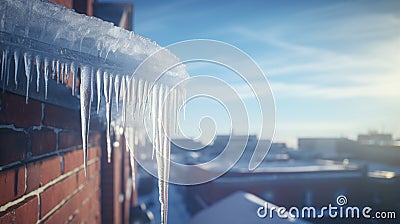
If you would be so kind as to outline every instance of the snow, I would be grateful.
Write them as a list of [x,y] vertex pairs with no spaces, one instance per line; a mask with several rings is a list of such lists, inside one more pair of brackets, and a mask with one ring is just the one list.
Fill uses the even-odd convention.
[[[0,26],[1,80],[4,86],[9,87],[10,76],[14,75],[14,87],[18,88],[19,75],[18,69],[21,56],[23,57],[26,83],[26,103],[28,103],[30,86],[35,76],[37,92],[44,91],[44,101],[51,92],[48,88],[49,81],[56,82],[63,85],[71,81],[71,94],[80,100],[82,137],[84,156],[84,163],[85,173],[88,159],[88,142],[90,118],[94,115],[105,117],[107,137],[107,156],[110,163],[112,150],[111,133],[122,129],[125,133],[127,147],[133,157],[135,152],[134,148],[138,143],[145,144],[147,133],[153,142],[152,156],[155,155],[158,168],[159,186],[162,222],[166,224],[168,213],[168,188],[170,145],[168,136],[171,130],[177,131],[177,114],[185,99],[185,90],[181,87],[175,88],[176,84],[188,77],[186,70],[175,55],[148,39],[129,31],[121,29],[99,19],[82,15],[52,3],[38,0],[3,0],[0,6]],[[10,75],[10,60],[14,59],[15,73]],[[146,133],[145,122],[150,121],[151,127],[150,132]],[[131,163],[133,171],[133,181],[135,181],[135,165]],[[38,86],[43,75],[44,87]],[[96,108],[96,114],[91,114],[92,105]],[[91,104],[95,99],[97,104]]]

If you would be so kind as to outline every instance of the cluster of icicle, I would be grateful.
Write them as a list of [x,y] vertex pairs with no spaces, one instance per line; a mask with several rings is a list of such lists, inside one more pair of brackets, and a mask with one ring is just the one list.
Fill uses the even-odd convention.
[[[33,79],[36,83],[36,91],[40,92],[40,78],[44,77],[44,84],[45,98],[47,99],[49,78],[59,83],[67,84],[68,80],[72,80],[72,95],[76,95],[74,86],[78,75],[78,68],[80,68],[80,80],[79,93],[80,99],[82,138],[84,154],[84,167],[86,172],[88,153],[88,139],[92,102],[94,102],[94,93],[97,92],[97,115],[100,111],[101,102],[105,101],[107,144],[107,152],[108,162],[110,162],[112,150],[111,135],[112,112],[117,112],[124,128],[133,124],[127,124],[127,116],[132,116],[132,119],[140,120],[144,123],[146,119],[151,119],[153,148],[152,158],[155,154],[158,169],[159,187],[159,200],[161,204],[161,215],[163,224],[167,222],[168,202],[168,189],[170,149],[169,134],[170,130],[177,131],[177,115],[179,111],[179,105],[183,105],[185,95],[184,90],[170,87],[161,83],[151,83],[147,80],[130,75],[123,75],[117,74],[87,65],[82,65],[76,62],[64,62],[28,52],[23,53],[17,50],[2,49],[1,62],[1,79],[3,83],[3,91],[5,85],[9,86],[10,78],[12,78],[16,88],[18,87],[18,66],[22,56],[25,69],[26,91],[26,103],[28,103],[29,95],[29,89]],[[133,180],[135,180],[134,149],[139,139],[133,131],[125,132],[127,139],[127,147],[130,151]],[[10,68],[11,60],[14,60],[15,68],[15,73],[10,75]],[[36,79],[34,79],[32,68],[36,70]],[[130,143],[132,139],[136,144]]]

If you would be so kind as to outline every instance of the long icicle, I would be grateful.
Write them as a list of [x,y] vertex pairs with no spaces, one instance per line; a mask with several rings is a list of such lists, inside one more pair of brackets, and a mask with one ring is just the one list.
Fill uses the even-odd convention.
[[2,71],[3,89],[3,93],[5,90],[5,86],[7,85],[8,87],[9,83],[9,64],[10,60],[8,54],[9,56],[9,51],[10,50],[6,49],[4,51],[3,49],[2,66]]
[[98,69],[96,73],[96,77],[97,91],[97,114],[99,114],[101,99],[102,82],[102,73],[100,69]]
[[18,75],[17,77],[18,73],[19,61],[19,57],[20,55],[18,50],[15,50],[14,52],[14,56],[15,70],[15,75],[14,77],[15,89],[19,88],[18,87]]
[[135,99],[137,99],[135,103],[136,107],[135,105],[135,113],[137,113],[139,117],[140,116],[141,106],[142,106],[143,94],[143,81],[144,80],[140,79],[138,81],[137,94],[137,98]]
[[126,76],[122,76],[121,81],[121,88],[122,106],[122,120],[124,132],[125,132],[126,120],[126,100],[127,96],[126,79],[127,79]]
[[158,111],[157,107],[158,105],[157,101],[158,93],[158,89],[157,85],[153,85],[152,90],[152,98],[151,111],[152,117],[153,139],[152,158],[153,160],[154,158],[154,154],[156,153],[157,149],[157,136],[158,138],[157,129],[157,117]]
[[45,56],[44,63],[44,73],[45,89],[45,99],[47,99],[48,86],[49,74],[49,70],[50,62],[48,58],[46,57]]
[[107,160],[109,164],[111,161],[112,148],[111,141],[111,132],[110,134],[111,128],[111,115],[112,95],[112,78],[113,80],[112,74],[107,74],[105,71],[103,79],[104,87],[104,93],[106,101],[106,110],[107,130]]
[[42,63],[41,59],[39,55],[36,55],[35,59],[36,63],[36,71],[37,75],[36,84],[36,92],[39,92],[40,75],[41,72],[40,72],[42,64]]
[[71,63],[72,80],[72,94],[74,97],[75,93],[76,81],[77,69],[74,62]]
[[32,55],[30,52],[26,52],[24,55],[25,74],[27,80],[26,83],[26,104],[28,104],[29,93],[30,79],[31,73]]
[[147,95],[148,89],[148,82],[146,81],[144,81],[144,84],[142,94],[142,102],[140,106],[141,106],[140,112],[143,117],[143,121],[144,123],[144,118],[145,118],[144,114],[146,102]]
[[65,63],[65,81],[68,83],[69,78],[70,74],[69,67],[70,69],[70,65],[67,63]]
[[164,208],[163,207],[164,216],[163,223],[167,223],[168,213],[168,182],[169,178],[170,158],[170,145],[168,140],[169,126],[169,110],[170,102],[166,100],[170,99],[167,94],[168,94],[168,88],[165,88],[165,92],[163,97],[162,99],[164,106],[163,105],[162,123],[163,127],[162,132],[162,139],[163,143],[162,152],[163,168],[163,174],[164,180],[163,178],[164,183],[163,188],[164,186],[163,195],[163,200],[164,200],[163,204]]
[[81,67],[81,74],[80,93],[81,115],[82,140],[83,142],[84,159],[84,163],[85,175],[87,174],[87,170],[88,150],[88,138],[89,134],[90,114],[91,102],[90,98],[91,94],[91,80],[90,69],[88,66],[85,66]]
[[1,71],[1,79],[2,81],[5,76],[5,67],[6,61],[5,63],[6,59],[6,53],[5,51],[7,50],[3,50],[2,53],[2,57],[1,66],[2,64]]
[[[7,87],[9,85],[10,71],[11,56],[10,54],[9,56],[10,52],[7,48],[6,50],[6,83]],[[4,91],[4,88],[3,89]]]
[[157,126],[157,130],[156,132],[158,136],[157,139],[156,157],[158,170],[158,178],[159,196],[159,200],[161,207],[161,221],[162,223],[166,223],[166,219],[168,218],[164,215],[166,215],[165,204],[165,183],[166,185],[164,173],[165,166],[165,162],[163,154],[163,132],[162,128],[163,108],[163,104],[164,88],[161,84],[158,94],[158,107]]
[[57,75],[56,73],[57,77],[56,78],[58,84],[60,81],[60,64],[59,60],[56,60],[56,71]]
[[116,74],[114,82],[114,89],[115,95],[116,109],[117,113],[119,110],[119,103],[120,87],[120,79],[118,74]]
[[65,64],[61,62],[61,83],[64,84],[65,78],[65,74],[64,76],[65,72]]

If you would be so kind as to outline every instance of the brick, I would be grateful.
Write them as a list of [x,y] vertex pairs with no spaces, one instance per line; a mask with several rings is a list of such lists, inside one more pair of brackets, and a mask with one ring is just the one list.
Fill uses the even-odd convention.
[[[91,180],[93,181],[89,181],[87,185],[80,191],[78,196],[81,198],[81,203],[78,207],[78,211],[77,215],[73,218],[72,223],[81,223],[85,218],[92,207],[90,203],[91,200],[97,200],[97,203],[99,203],[101,198],[99,192],[100,192],[99,187],[99,182],[95,180]],[[94,208],[96,211],[100,213],[100,204],[98,207]],[[89,202],[84,200],[89,199]]]
[[43,128],[40,130],[36,130],[32,131],[31,135],[32,147],[32,155],[37,156],[35,155],[40,155],[52,152],[56,150],[56,133],[52,130],[47,128]]
[[32,223],[36,223],[38,219],[38,200],[37,196],[33,196],[14,206],[3,214],[0,215],[0,223],[28,223],[26,224]]
[[61,131],[59,134],[59,144],[58,146],[59,150],[60,150],[76,146],[82,146],[82,141],[81,132],[73,131]]
[[[82,189],[70,198],[66,203],[62,205],[60,209],[50,216],[48,220],[46,220],[46,223],[63,223],[67,220],[68,220],[70,216],[73,216],[72,223],[80,223],[78,214],[81,206],[84,202],[86,198],[87,198],[92,194],[93,194],[94,185],[89,183],[88,185],[87,185]],[[77,215],[73,213],[78,212]]]
[[57,106],[46,104],[44,112],[44,119],[43,124],[47,126],[56,127],[56,128],[72,130],[79,131],[81,130],[80,116],[80,112],[77,110],[73,110],[64,108]]
[[89,178],[93,178],[95,176],[100,173],[100,160],[97,161],[89,166],[88,169],[88,176]]
[[41,203],[41,218],[46,215],[46,214],[63,200],[73,193],[74,189],[75,191],[77,187],[76,179],[75,175],[72,175],[50,187],[40,194],[41,200],[44,203]]
[[16,209],[15,214],[16,216],[15,220],[17,221],[14,223],[36,223],[38,219],[38,200],[37,196],[35,196],[30,198],[29,197],[28,201],[21,206],[17,208]]
[[50,158],[35,162],[28,164],[27,167],[28,172],[27,179],[28,177],[27,184],[27,192],[30,192],[42,186],[43,186],[61,175],[61,170],[60,157],[56,156]]
[[83,169],[81,170],[80,171],[76,173],[76,175],[78,186],[82,186],[81,185],[86,183],[87,180],[88,182],[88,178],[89,177],[85,176],[84,170]]
[[96,158],[100,158],[101,156],[101,148],[100,146],[97,146],[89,148],[89,157],[88,155],[89,160],[92,160]]
[[64,154],[64,173],[66,173],[82,165],[83,165],[83,150],[79,149],[69,152]]
[[0,194],[0,206],[1,206],[9,202],[14,200],[19,197],[23,195],[25,191],[25,169],[24,167],[20,167],[10,170],[4,171],[0,173],[0,183],[1,187]]
[[28,148],[29,142],[29,135],[22,131],[16,131],[9,129],[0,129],[0,143],[1,147],[0,154],[0,166],[2,166],[13,162],[20,161],[24,160],[26,157],[26,148]]
[[[91,181],[77,193],[74,195],[60,207],[60,209],[50,216],[46,223],[63,223],[68,220],[70,216],[73,216],[72,223],[80,223],[82,220],[80,213],[82,212],[82,207],[90,202],[88,201],[85,203],[86,198],[93,197],[93,195],[97,195],[98,189],[94,194],[93,190],[98,188],[99,186],[96,185],[96,182]],[[100,211],[100,206],[94,207],[99,214]],[[100,200],[99,196],[96,200]],[[77,211],[77,214],[73,214]],[[83,214],[84,216],[87,214]],[[99,202],[96,203],[99,204]],[[92,206],[89,207],[92,208]]]
[[6,213],[2,215],[0,213],[0,223],[2,224],[15,223],[15,211],[7,213]]
[[7,93],[3,93],[5,94],[0,94],[0,124],[13,124],[17,127],[23,127],[36,126],[40,125],[41,121],[42,108],[40,102],[30,99],[27,105],[25,101],[25,97],[13,94]]

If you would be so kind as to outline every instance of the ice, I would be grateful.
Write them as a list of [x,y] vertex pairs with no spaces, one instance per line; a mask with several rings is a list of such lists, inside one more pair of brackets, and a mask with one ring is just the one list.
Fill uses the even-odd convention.
[[76,83],[75,84],[76,80],[76,77],[77,69],[74,62],[71,63],[71,69],[70,67],[72,74],[72,95],[75,95],[75,91]]
[[55,79],[56,71],[56,63],[54,59],[52,60],[51,73],[51,78],[54,79]]
[[17,73],[18,75],[19,59],[19,51],[17,50],[15,50],[13,56],[14,54],[15,70],[15,74],[14,79],[15,87],[17,90],[18,86],[18,81],[17,77],[18,79]]
[[121,91],[122,101],[122,124],[124,129],[125,129],[126,123],[126,97],[127,93],[126,88],[126,76],[122,76],[121,81]]
[[36,63],[36,72],[37,76],[36,83],[36,91],[39,92],[39,88],[40,76],[40,72],[42,64],[41,59],[39,55],[36,55],[35,59]]
[[158,138],[157,129],[157,117],[158,111],[157,107],[158,105],[157,101],[158,91],[158,86],[156,85],[153,86],[152,95],[152,102],[151,106],[152,122],[153,132],[152,130],[153,136],[153,142],[152,159],[153,159],[158,146],[157,143],[157,136]]
[[148,93],[148,82],[146,81],[144,81],[144,85],[142,93],[142,100],[140,112],[143,117],[144,114],[146,105],[146,101]]
[[30,52],[29,52],[28,52],[24,54],[24,61],[25,69],[26,83],[26,104],[28,103],[29,93],[30,80],[31,74],[32,55]]
[[169,124],[169,108],[170,102],[165,102],[169,90],[166,87],[165,91],[164,96],[163,102],[164,100],[163,115],[161,123],[162,124],[164,124],[164,128],[162,130],[163,135],[162,137],[163,145],[161,149],[162,150],[163,168],[163,177],[162,181],[164,182],[163,199],[162,205],[165,207],[162,210],[163,213],[162,216],[163,223],[167,223],[168,209],[168,182],[169,178],[170,160],[170,144],[168,140]]
[[48,86],[49,74],[49,67],[50,63],[48,58],[46,57],[44,60],[44,73],[45,89],[45,99],[47,99]]
[[96,73],[96,77],[97,91],[97,114],[99,114],[101,99],[102,93],[101,95],[102,87],[102,73],[100,69],[98,69]]
[[137,99],[135,103],[136,107],[135,105],[135,113],[138,113],[139,114],[141,110],[143,97],[143,80],[141,79],[140,78],[138,82],[137,93]]
[[3,80],[3,88],[4,90],[4,85],[9,83],[9,72],[8,72],[10,60],[9,57],[9,51],[10,50],[7,49],[3,50],[2,59],[1,77],[1,80]]
[[90,98],[91,92],[91,84],[89,84],[93,81],[91,79],[90,68],[87,66],[83,66],[81,69],[81,73],[80,94],[81,116],[82,138],[84,154],[84,162],[85,176],[86,174],[87,163],[88,153],[88,140],[89,132],[90,116],[91,102]]
[[61,82],[60,81],[60,64],[59,60],[56,60],[56,69],[57,83]]
[[107,126],[106,130],[107,142],[107,160],[109,164],[111,161],[112,148],[111,141],[111,115],[112,95],[112,90],[113,84],[112,86],[113,78],[112,73],[110,73],[104,72],[104,76],[103,74],[104,80],[103,79],[104,87],[104,92],[106,104],[106,118]]
[[[168,187],[170,146],[168,138],[171,121],[173,125],[172,130],[178,130],[177,115],[185,98],[183,87],[176,89],[171,87],[189,76],[183,65],[173,66],[179,63],[179,59],[168,50],[159,46],[155,42],[96,18],[78,14],[73,11],[46,1],[38,0],[31,0],[27,2],[22,0],[2,0],[0,11],[0,25],[1,79],[3,83],[3,91],[14,91],[20,94],[25,94],[27,104],[30,95],[42,96],[39,94],[29,94],[35,90],[29,91],[31,79],[33,83],[32,69],[36,69],[36,92],[40,93],[40,78],[43,74],[44,84],[44,99],[38,99],[46,102],[49,94],[55,94],[49,87],[57,83],[71,88],[71,94],[80,99],[82,139],[83,146],[85,174],[88,161],[88,141],[92,99],[97,98],[96,112],[100,118],[105,120],[107,136],[107,159],[111,160],[112,147],[111,142],[112,133],[122,124],[127,142],[131,142],[130,155],[134,156],[135,147],[145,144],[147,133],[143,123],[147,120],[152,124],[151,135],[153,145],[152,158],[156,155],[157,168],[159,183],[160,202],[162,206],[162,222],[166,223],[168,214]],[[10,65],[14,61],[14,90],[9,87]],[[26,89],[18,88],[20,81],[26,79]],[[23,58],[25,71],[19,71],[21,55]],[[140,73],[135,70],[146,60],[146,64],[140,67]],[[132,170],[134,171],[134,158],[130,158],[132,162]],[[135,183],[135,175],[132,171],[132,178]],[[102,97],[106,103],[101,105]],[[111,102],[115,96],[115,105]],[[129,118],[129,112],[134,119]],[[115,112],[123,109],[119,114]],[[120,109],[120,100],[123,101]],[[150,55],[152,60],[147,60]]]
[[9,78],[10,74],[9,73],[9,69],[11,58],[9,56],[10,52],[9,49],[5,49],[4,51],[3,49],[2,62],[1,78],[3,81],[3,92],[6,85],[8,86],[9,84]]
[[64,68],[65,70],[64,65],[66,64],[62,63],[61,64],[61,83],[64,83],[65,79],[64,74]]
[[114,84],[115,95],[116,109],[118,113],[119,107],[119,102],[120,86],[120,81],[118,73],[115,77]]
[[70,70],[69,72],[70,65],[67,63],[65,63],[65,80],[68,82],[70,74]]
[[137,88],[138,82],[134,77],[131,79],[130,88],[130,92],[131,96],[130,94],[131,100],[130,98],[130,103],[132,103],[132,116],[133,118],[136,110],[137,98],[137,92],[138,86]]

